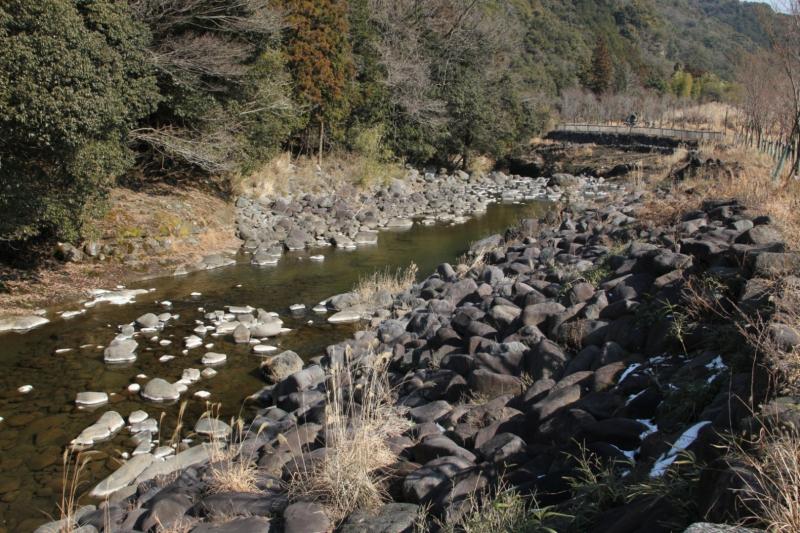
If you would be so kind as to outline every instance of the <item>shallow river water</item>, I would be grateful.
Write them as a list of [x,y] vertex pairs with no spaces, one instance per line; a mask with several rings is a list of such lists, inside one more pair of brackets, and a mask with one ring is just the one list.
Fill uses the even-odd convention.
[[[27,334],[0,334],[0,415],[5,419],[0,424],[0,531],[30,531],[50,517],[58,517],[57,505],[61,498],[62,456],[69,442],[107,410],[117,410],[123,417],[140,408],[161,422],[160,441],[169,441],[178,420],[179,405],[147,403],[127,391],[128,384],[147,381],[135,378],[139,374],[177,381],[185,368],[203,368],[199,360],[207,350],[201,346],[182,356],[183,340],[203,317],[202,307],[208,312],[229,305],[248,305],[279,313],[290,333],[270,340],[270,344],[295,351],[305,359],[322,354],[326,346],[349,337],[356,328],[352,325],[331,326],[326,321],[327,316],[311,313],[292,315],[287,307],[298,302],[310,308],[325,298],[351,289],[360,278],[379,270],[403,268],[413,261],[419,266],[420,276],[427,276],[440,262],[451,261],[465,251],[470,242],[505,229],[524,216],[540,216],[547,206],[543,202],[523,205],[492,204],[486,213],[459,225],[416,226],[405,232],[380,232],[378,244],[348,252],[329,248],[285,255],[275,267],[254,267],[245,261],[232,267],[146,282],[128,288],[151,288],[156,290],[138,296],[135,303],[120,306],[103,303],[70,320],[57,320]],[[218,405],[222,419],[250,414],[245,398],[265,385],[259,374],[259,360],[247,345],[235,345],[230,338],[205,338],[215,344],[211,350],[229,355],[215,377],[192,384],[182,398],[188,401],[183,419],[185,436],[211,401]],[[102,350],[118,332],[118,325],[129,323],[148,311],[158,314],[167,310],[180,318],[169,321],[158,337],[174,341],[168,347],[138,335],[138,358],[133,364],[111,366],[104,364]],[[120,454],[134,450],[128,432],[124,429],[111,440],[94,447],[79,492],[88,490],[118,465]],[[93,411],[74,407],[75,394],[84,391],[109,392],[111,402]],[[207,401],[191,395],[200,389],[212,393]],[[29,394],[21,394],[16,389],[27,384],[34,386]],[[325,256],[324,262],[311,262],[308,257],[317,253]],[[176,358],[160,364],[157,358],[168,353]],[[158,302],[170,300],[173,306],[164,309]]]

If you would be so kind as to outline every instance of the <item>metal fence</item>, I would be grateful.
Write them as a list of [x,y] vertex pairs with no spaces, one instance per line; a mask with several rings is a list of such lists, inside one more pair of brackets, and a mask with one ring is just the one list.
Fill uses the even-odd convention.
[[668,128],[629,126],[565,123],[557,126],[553,131],[562,132],[593,133],[600,134],[634,135],[638,135],[676,139],[686,141],[717,141],[724,140],[725,136],[723,132],[699,130],[687,130]]

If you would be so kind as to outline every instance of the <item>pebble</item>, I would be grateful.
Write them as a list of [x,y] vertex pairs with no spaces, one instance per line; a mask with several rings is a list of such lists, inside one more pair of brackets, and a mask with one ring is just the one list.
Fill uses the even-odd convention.
[[324,261],[325,259],[324,255],[312,255],[314,256],[310,256],[309,258],[311,261],[320,262]]
[[195,391],[194,396],[203,399],[209,398],[211,395],[211,393],[205,390]]
[[159,341],[159,345],[162,346],[168,346],[172,344],[172,342],[171,340],[163,339]]
[[202,339],[195,335],[191,335],[185,339],[185,345],[187,349],[192,349],[198,347],[202,345]]
[[165,363],[174,359],[175,359],[175,356],[169,355],[164,355],[158,358],[159,362],[164,363]]
[[212,378],[212,377],[216,376],[218,372],[215,369],[211,368],[206,368],[201,372],[201,376],[206,379]]
[[60,354],[67,353],[72,351],[72,348],[60,348],[62,349],[57,349],[53,352],[56,354]]
[[132,393],[136,393],[140,392],[141,388],[141,385],[137,383],[133,383],[129,385],[128,384],[127,390]]
[[202,293],[200,292],[192,292],[191,291],[190,296],[194,297],[198,297],[202,295]]
[[33,389],[32,385],[27,384],[27,385],[20,386],[17,390],[18,392],[22,394],[26,394],[30,393]]

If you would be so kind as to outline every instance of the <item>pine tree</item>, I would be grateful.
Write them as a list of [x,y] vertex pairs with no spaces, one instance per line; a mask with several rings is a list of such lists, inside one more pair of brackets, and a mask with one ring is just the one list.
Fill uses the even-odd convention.
[[611,57],[605,37],[598,36],[592,57],[591,66],[588,78],[588,86],[595,94],[603,94],[610,88],[613,74],[613,66]]
[[295,82],[295,92],[298,102],[308,109],[310,121],[305,130],[305,142],[308,147],[311,132],[319,132],[319,155],[321,159],[325,127],[333,131],[348,114],[348,94],[354,70],[351,47],[349,42],[348,5],[346,0],[284,0],[289,28],[287,47],[289,66]]

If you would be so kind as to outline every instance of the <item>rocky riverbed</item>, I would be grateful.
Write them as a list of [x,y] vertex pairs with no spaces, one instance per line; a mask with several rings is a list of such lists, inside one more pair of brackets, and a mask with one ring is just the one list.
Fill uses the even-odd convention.
[[485,212],[488,204],[498,201],[518,202],[536,200],[558,201],[567,189],[578,192],[583,196],[605,196],[609,185],[604,180],[560,174],[549,178],[531,178],[494,172],[488,174],[459,172],[452,174],[421,173],[411,169],[403,180],[395,179],[388,185],[361,192],[353,190],[331,191],[319,195],[306,194],[295,197],[281,197],[263,202],[246,197],[237,199],[237,233],[244,242],[243,248],[252,254],[253,264],[275,264],[285,250],[301,250],[308,247],[328,246],[349,249],[377,242],[377,230],[406,230],[416,222],[426,225],[438,223],[463,223],[469,216]]
[[[215,491],[209,484],[214,467],[207,446],[139,453],[93,491],[109,499],[97,508],[83,507],[74,520],[84,528],[145,531],[181,526],[194,531],[328,531],[334,527],[322,503],[289,496],[286,489],[299,465],[326,458],[326,411],[332,367],[368,367],[380,353],[388,357],[388,378],[398,391],[394,402],[406,415],[410,429],[391,437],[390,447],[398,455],[386,473],[391,501],[374,513],[354,512],[340,523],[341,531],[412,531],[421,508],[451,524],[469,510],[471,495],[504,481],[525,494],[536,494],[541,504],[569,507],[582,502],[570,482],[579,474],[579,454],[588,452],[602,465],[613,465],[617,475],[646,482],[676,475],[688,453],[701,465],[718,460],[720,432],[749,427],[749,403],[764,400],[763,377],[724,340],[734,332],[689,312],[687,288],[753,313],[763,305],[770,277],[795,272],[800,261],[785,245],[767,217],[749,217],[745,208],[733,201],[711,201],[667,225],[640,224],[641,193],[618,193],[601,205],[580,202],[540,220],[526,219],[515,227],[472,245],[473,264],[459,268],[443,263],[428,278],[377,306],[368,329],[305,364],[291,351],[266,356],[261,369],[268,384],[254,396],[263,406],[238,439],[238,461],[258,466],[256,484],[247,491]],[[736,480],[724,466],[698,470],[700,487],[690,512],[681,513],[677,495],[647,494],[614,502],[585,517],[582,531],[681,531],[695,515],[727,520],[732,517],[730,490]],[[233,334],[237,342],[250,343],[255,329],[273,320],[265,312],[242,307],[204,316],[217,333]],[[197,422],[196,434],[223,439],[232,428],[208,417]],[[274,246],[291,235],[248,236],[251,250]],[[793,332],[777,325],[770,330],[788,351],[800,341]],[[302,211],[329,210],[308,197],[298,203]],[[251,204],[239,208],[275,218],[275,203],[271,212]],[[345,312],[347,298],[329,299],[327,305]],[[169,382],[145,387],[172,395]],[[314,232],[314,241],[343,227]]]

